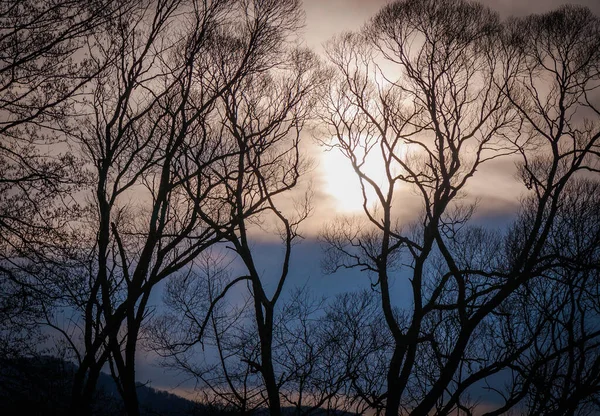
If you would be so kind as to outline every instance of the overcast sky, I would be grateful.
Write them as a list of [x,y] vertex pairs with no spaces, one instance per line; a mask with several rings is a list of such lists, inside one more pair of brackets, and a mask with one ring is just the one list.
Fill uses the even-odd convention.
[[[390,0],[304,0],[304,7],[306,15],[306,24],[303,35],[306,45],[321,53],[323,49],[323,44],[337,34],[347,31],[357,31]],[[322,148],[317,148],[311,142],[307,146],[309,152],[316,162],[316,167],[312,181],[319,201],[315,209],[315,215],[305,224],[308,235],[316,234],[322,223],[324,218],[341,213],[347,213],[353,211],[347,202],[349,198],[354,208],[359,208],[362,201],[356,191],[354,198],[349,197],[348,191],[341,186],[342,178],[349,178],[346,188],[357,187],[358,182],[354,182],[353,173],[349,166],[340,166],[345,163],[342,157],[324,154]],[[517,209],[518,199],[521,192],[520,185],[510,173],[514,168],[514,161],[505,158],[484,165],[469,185],[469,193],[480,198],[478,215],[493,221],[495,217],[507,217]],[[559,0],[481,0],[480,2],[498,12],[501,18],[546,12],[565,4],[575,4],[587,7],[600,16],[600,0],[563,1]],[[407,210],[413,210],[412,204],[408,204]],[[341,195],[347,201],[342,201]]]

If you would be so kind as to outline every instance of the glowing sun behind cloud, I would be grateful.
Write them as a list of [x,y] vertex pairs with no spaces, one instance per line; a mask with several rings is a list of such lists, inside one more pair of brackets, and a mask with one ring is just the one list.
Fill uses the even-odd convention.
[[361,190],[359,181],[353,169],[349,160],[337,149],[333,149],[323,152],[320,163],[322,169],[324,181],[324,191],[336,200],[336,208],[340,211],[357,211],[361,209],[363,202],[363,196]]
[[[339,149],[335,148],[321,152],[319,165],[324,179],[324,192],[335,200],[335,205],[336,211],[348,213],[362,211],[364,199],[359,179],[350,162],[342,153]],[[377,183],[379,187],[387,188],[387,180],[382,160],[380,155],[373,151],[373,153],[368,155],[361,170]],[[367,184],[366,186],[367,206],[370,207],[378,201],[376,193],[372,187]]]

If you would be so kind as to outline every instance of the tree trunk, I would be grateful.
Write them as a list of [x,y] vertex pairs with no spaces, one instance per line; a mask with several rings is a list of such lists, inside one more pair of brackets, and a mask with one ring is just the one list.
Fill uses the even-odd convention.
[[281,416],[281,409],[279,391],[276,380],[272,359],[273,316],[273,312],[271,306],[266,306],[264,315],[263,315],[261,302],[255,298],[255,305],[257,313],[257,318],[258,333],[260,338],[261,354],[261,365],[260,369],[264,380],[268,398],[269,406],[269,412],[271,416]]
[[279,394],[279,390],[276,381],[272,360],[270,340],[268,340],[269,347],[263,348],[263,342],[261,342],[261,357],[262,363],[261,367],[267,393],[269,404],[269,412],[271,416],[281,416],[281,408]]
[[[120,359],[121,368],[119,370],[119,380],[122,386],[124,406],[126,411],[127,416],[140,416],[139,400],[137,394],[137,390],[135,372],[135,358],[140,322],[132,317],[128,318],[128,330],[127,341],[125,349],[125,360]],[[116,343],[112,354],[122,354]]]
[[88,371],[86,371],[85,367],[80,367],[75,374],[73,381],[72,392],[70,407],[70,415],[75,416],[87,416],[92,414],[92,404],[96,390],[96,386],[100,371],[100,366],[90,366]]
[[140,414],[139,403],[135,381],[135,372],[131,370],[131,376],[129,370],[123,380],[123,396],[124,404],[127,416],[139,416]]
[[401,365],[401,361],[398,356],[400,352],[398,346],[396,346],[390,363],[387,375],[387,395],[385,415],[388,416],[397,416],[400,403],[400,385],[398,377],[399,377]]

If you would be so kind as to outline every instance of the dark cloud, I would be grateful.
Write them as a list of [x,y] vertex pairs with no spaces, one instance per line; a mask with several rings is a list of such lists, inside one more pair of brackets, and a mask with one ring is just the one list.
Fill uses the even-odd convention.
[[[304,0],[304,8],[306,12],[306,39],[309,45],[316,47],[337,33],[359,29],[369,18],[375,14],[386,4],[392,2],[389,0]],[[511,16],[521,16],[533,13],[543,13],[555,9],[564,4],[575,4],[589,7],[595,14],[600,14],[600,0],[575,0],[571,1],[557,0],[535,0],[531,1],[515,0],[484,0],[480,2],[495,10],[504,18]]]
[[534,13],[542,13],[550,11],[559,7],[564,4],[572,4],[584,6],[590,8],[595,14],[600,14],[600,1],[596,0],[581,0],[575,1],[553,0],[536,0],[532,1],[514,0],[488,0],[480,2],[499,12],[503,18],[511,16],[522,16]]

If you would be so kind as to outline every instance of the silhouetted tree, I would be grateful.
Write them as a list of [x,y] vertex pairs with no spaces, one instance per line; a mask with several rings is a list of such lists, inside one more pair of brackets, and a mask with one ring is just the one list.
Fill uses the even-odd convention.
[[69,145],[78,151],[79,163],[85,174],[85,186],[74,197],[82,207],[75,219],[65,219],[72,233],[55,243],[51,259],[44,259],[44,274],[32,270],[27,277],[56,296],[73,317],[66,321],[48,314],[48,323],[66,339],[78,363],[73,385],[72,410],[73,414],[87,414],[101,367],[109,363],[129,415],[139,414],[135,381],[135,355],[152,288],[165,277],[180,270],[205,249],[223,237],[240,219],[223,210],[219,200],[228,196],[227,177],[218,175],[238,163],[238,142],[225,133],[223,119],[227,117],[223,97],[251,76],[257,77],[277,64],[289,34],[297,27],[298,2],[210,1],[161,0],[156,2],[139,2],[125,13],[111,17],[111,24],[90,41],[90,67],[94,73],[76,104],[77,115],[61,120],[59,132]]
[[[299,49],[292,49],[282,53],[273,63],[270,71],[250,76],[232,85],[223,95],[219,108],[224,118],[223,136],[234,143],[235,162],[223,164],[210,173],[225,186],[220,201],[222,215],[227,215],[233,227],[224,231],[218,222],[206,219],[207,223],[221,231],[223,239],[239,258],[247,272],[225,284],[221,294],[214,296],[204,318],[190,324],[202,323],[193,333],[190,346],[202,340],[215,306],[235,284],[246,281],[250,290],[254,324],[250,336],[258,342],[257,348],[247,348],[244,352],[255,351],[257,355],[243,357],[248,367],[245,371],[259,372],[263,380],[271,414],[281,414],[280,389],[282,381],[278,379],[273,358],[276,304],[283,292],[284,285],[288,276],[293,243],[299,238],[298,227],[310,212],[309,194],[290,206],[280,207],[285,201],[280,197],[294,188],[307,167],[299,149],[301,131],[308,119],[317,92],[324,79],[316,58],[311,52]],[[261,230],[256,223],[271,221],[282,241],[283,249],[280,269],[277,273],[275,292],[269,295],[264,285],[264,279],[255,262],[252,246],[253,239]],[[229,385],[241,409],[246,409],[248,396],[236,392],[237,387]],[[287,17],[298,11],[296,2],[289,2]],[[227,367],[221,358],[223,368],[226,381],[229,377]],[[190,194],[195,196],[195,190],[190,188]],[[221,353],[223,346],[217,345]]]
[[[380,293],[384,316],[394,342],[394,350],[387,366],[387,387],[381,397],[388,415],[403,413],[418,415],[460,412],[470,414],[476,402],[469,401],[469,386],[505,369],[520,368],[519,379],[538,380],[540,368],[559,364],[549,349],[537,357],[547,364],[523,365],[544,343],[542,335],[551,322],[544,322],[538,330],[520,332],[516,346],[506,335],[496,342],[497,349],[487,349],[489,332],[495,333],[503,315],[528,286],[551,287],[551,263],[577,262],[574,251],[567,257],[546,251],[553,243],[550,232],[558,226],[561,201],[579,171],[597,172],[599,131],[596,122],[576,119],[575,112],[597,118],[598,112],[591,95],[598,84],[598,19],[585,8],[566,7],[548,14],[500,24],[496,15],[482,6],[460,1],[399,1],[384,7],[361,34],[347,34],[329,46],[329,56],[339,75],[326,100],[324,119],[334,140],[327,144],[338,149],[348,158],[362,185],[367,225],[341,220],[323,231],[329,270],[355,266],[370,272]],[[506,237],[466,226],[475,208],[459,200],[469,182],[483,162],[515,152],[522,158],[519,175],[530,192],[523,208],[524,213]],[[400,185],[418,194],[424,212],[412,227],[400,223],[392,206],[401,202]],[[494,414],[507,411],[526,397],[533,397],[528,411],[534,412],[544,396],[535,397],[524,383],[516,383],[504,406]],[[410,305],[393,304],[389,284],[402,276],[400,270],[406,271],[412,296]],[[585,394],[570,382],[557,388],[566,400],[557,412],[575,412]],[[595,384],[592,350],[568,374],[584,374]],[[533,310],[521,308],[507,328],[514,328],[519,320],[537,319]],[[369,171],[368,160],[376,160],[385,174],[381,182]],[[558,285],[565,298],[557,304],[575,304],[567,286]],[[551,312],[558,299],[551,300],[543,310]],[[563,343],[573,355],[577,343]],[[570,314],[572,322],[561,325],[569,326],[580,318]],[[531,294],[530,301],[545,302]],[[554,338],[555,349],[563,335]],[[594,340],[585,346],[593,350]],[[588,264],[581,272],[596,266]],[[563,240],[563,249],[571,243]]]
[[[289,271],[293,244],[300,238],[298,226],[311,213],[309,196],[295,203],[291,213],[281,207],[282,203],[278,196],[294,188],[307,167],[299,150],[300,134],[309,114],[315,92],[322,82],[315,57],[308,51],[292,51],[288,61],[283,63],[289,67],[290,75],[279,80],[276,74],[247,79],[247,83],[237,86],[224,96],[225,112],[231,134],[236,139],[240,155],[237,164],[230,166],[225,175],[232,178],[228,199],[224,202],[229,206],[236,228],[224,237],[245,266],[253,304],[255,325],[260,347],[258,359],[248,363],[262,375],[267,393],[270,413],[274,415],[281,414],[279,390],[281,382],[277,378],[273,357],[275,306],[282,293]],[[275,223],[283,248],[280,268],[277,273],[275,291],[269,295],[265,287],[264,278],[256,263],[252,248],[252,227],[261,216],[270,216]]]
[[341,294],[330,300],[317,300],[300,291],[285,308],[284,314],[289,316],[278,325],[278,341],[281,346],[279,356],[279,366],[283,368],[285,374],[289,374],[287,383],[284,387],[284,397],[289,404],[295,407],[297,414],[313,414],[320,409],[333,413],[340,412],[355,412],[362,414],[372,406],[373,391],[377,389],[382,381],[381,365],[385,363],[391,347],[386,331],[381,327],[382,317],[376,296],[371,292],[350,292]]
[[[243,296],[244,301],[238,302],[224,289],[229,285],[235,284],[231,274],[232,260],[214,250],[203,253],[186,273],[181,273],[168,279],[164,300],[169,311],[155,318],[151,326],[147,347],[156,352],[163,358],[161,364],[165,367],[181,372],[196,382],[198,398],[201,402],[226,407],[245,415],[266,405],[265,389],[258,373],[247,361],[256,359],[259,349],[252,325],[252,312],[249,308],[249,297]],[[203,338],[198,340],[198,334],[202,331]]]
[[2,350],[9,355],[8,348],[13,352],[31,353],[39,339],[35,334],[36,322],[43,318],[42,297],[46,302],[49,298],[43,287],[33,284],[24,277],[23,267],[40,274],[54,243],[62,239],[64,234],[64,215],[74,203],[68,196],[81,181],[74,157],[64,143],[64,137],[56,132],[64,120],[76,113],[74,106],[86,86],[107,62],[94,61],[89,53],[94,47],[94,36],[108,29],[113,19],[135,7],[136,1],[65,1],[26,0],[3,2],[0,6],[0,268],[2,328]]
[[[273,364],[279,383],[278,387],[282,405],[297,414],[314,414],[320,410],[335,412],[345,411],[362,413],[369,408],[373,386],[382,382],[380,370],[390,346],[380,325],[381,319],[376,297],[370,292],[341,294],[330,301],[312,295],[309,288],[296,289],[282,300],[282,306],[276,310],[276,319],[273,325]],[[260,344],[257,336],[252,307],[252,298],[240,293],[225,295],[224,288],[234,282],[229,271],[234,266],[223,256],[212,253],[195,266],[196,273],[190,272],[170,279],[165,300],[170,312],[156,321],[149,346],[163,357],[163,366],[182,372],[196,381],[198,394],[203,403],[212,403],[235,409],[241,414],[249,414],[268,405],[266,389],[256,365],[260,358]],[[356,390],[361,391],[363,396],[356,398],[351,393]],[[201,341],[197,335],[205,327]],[[237,296],[242,296],[245,302],[236,301]]]

